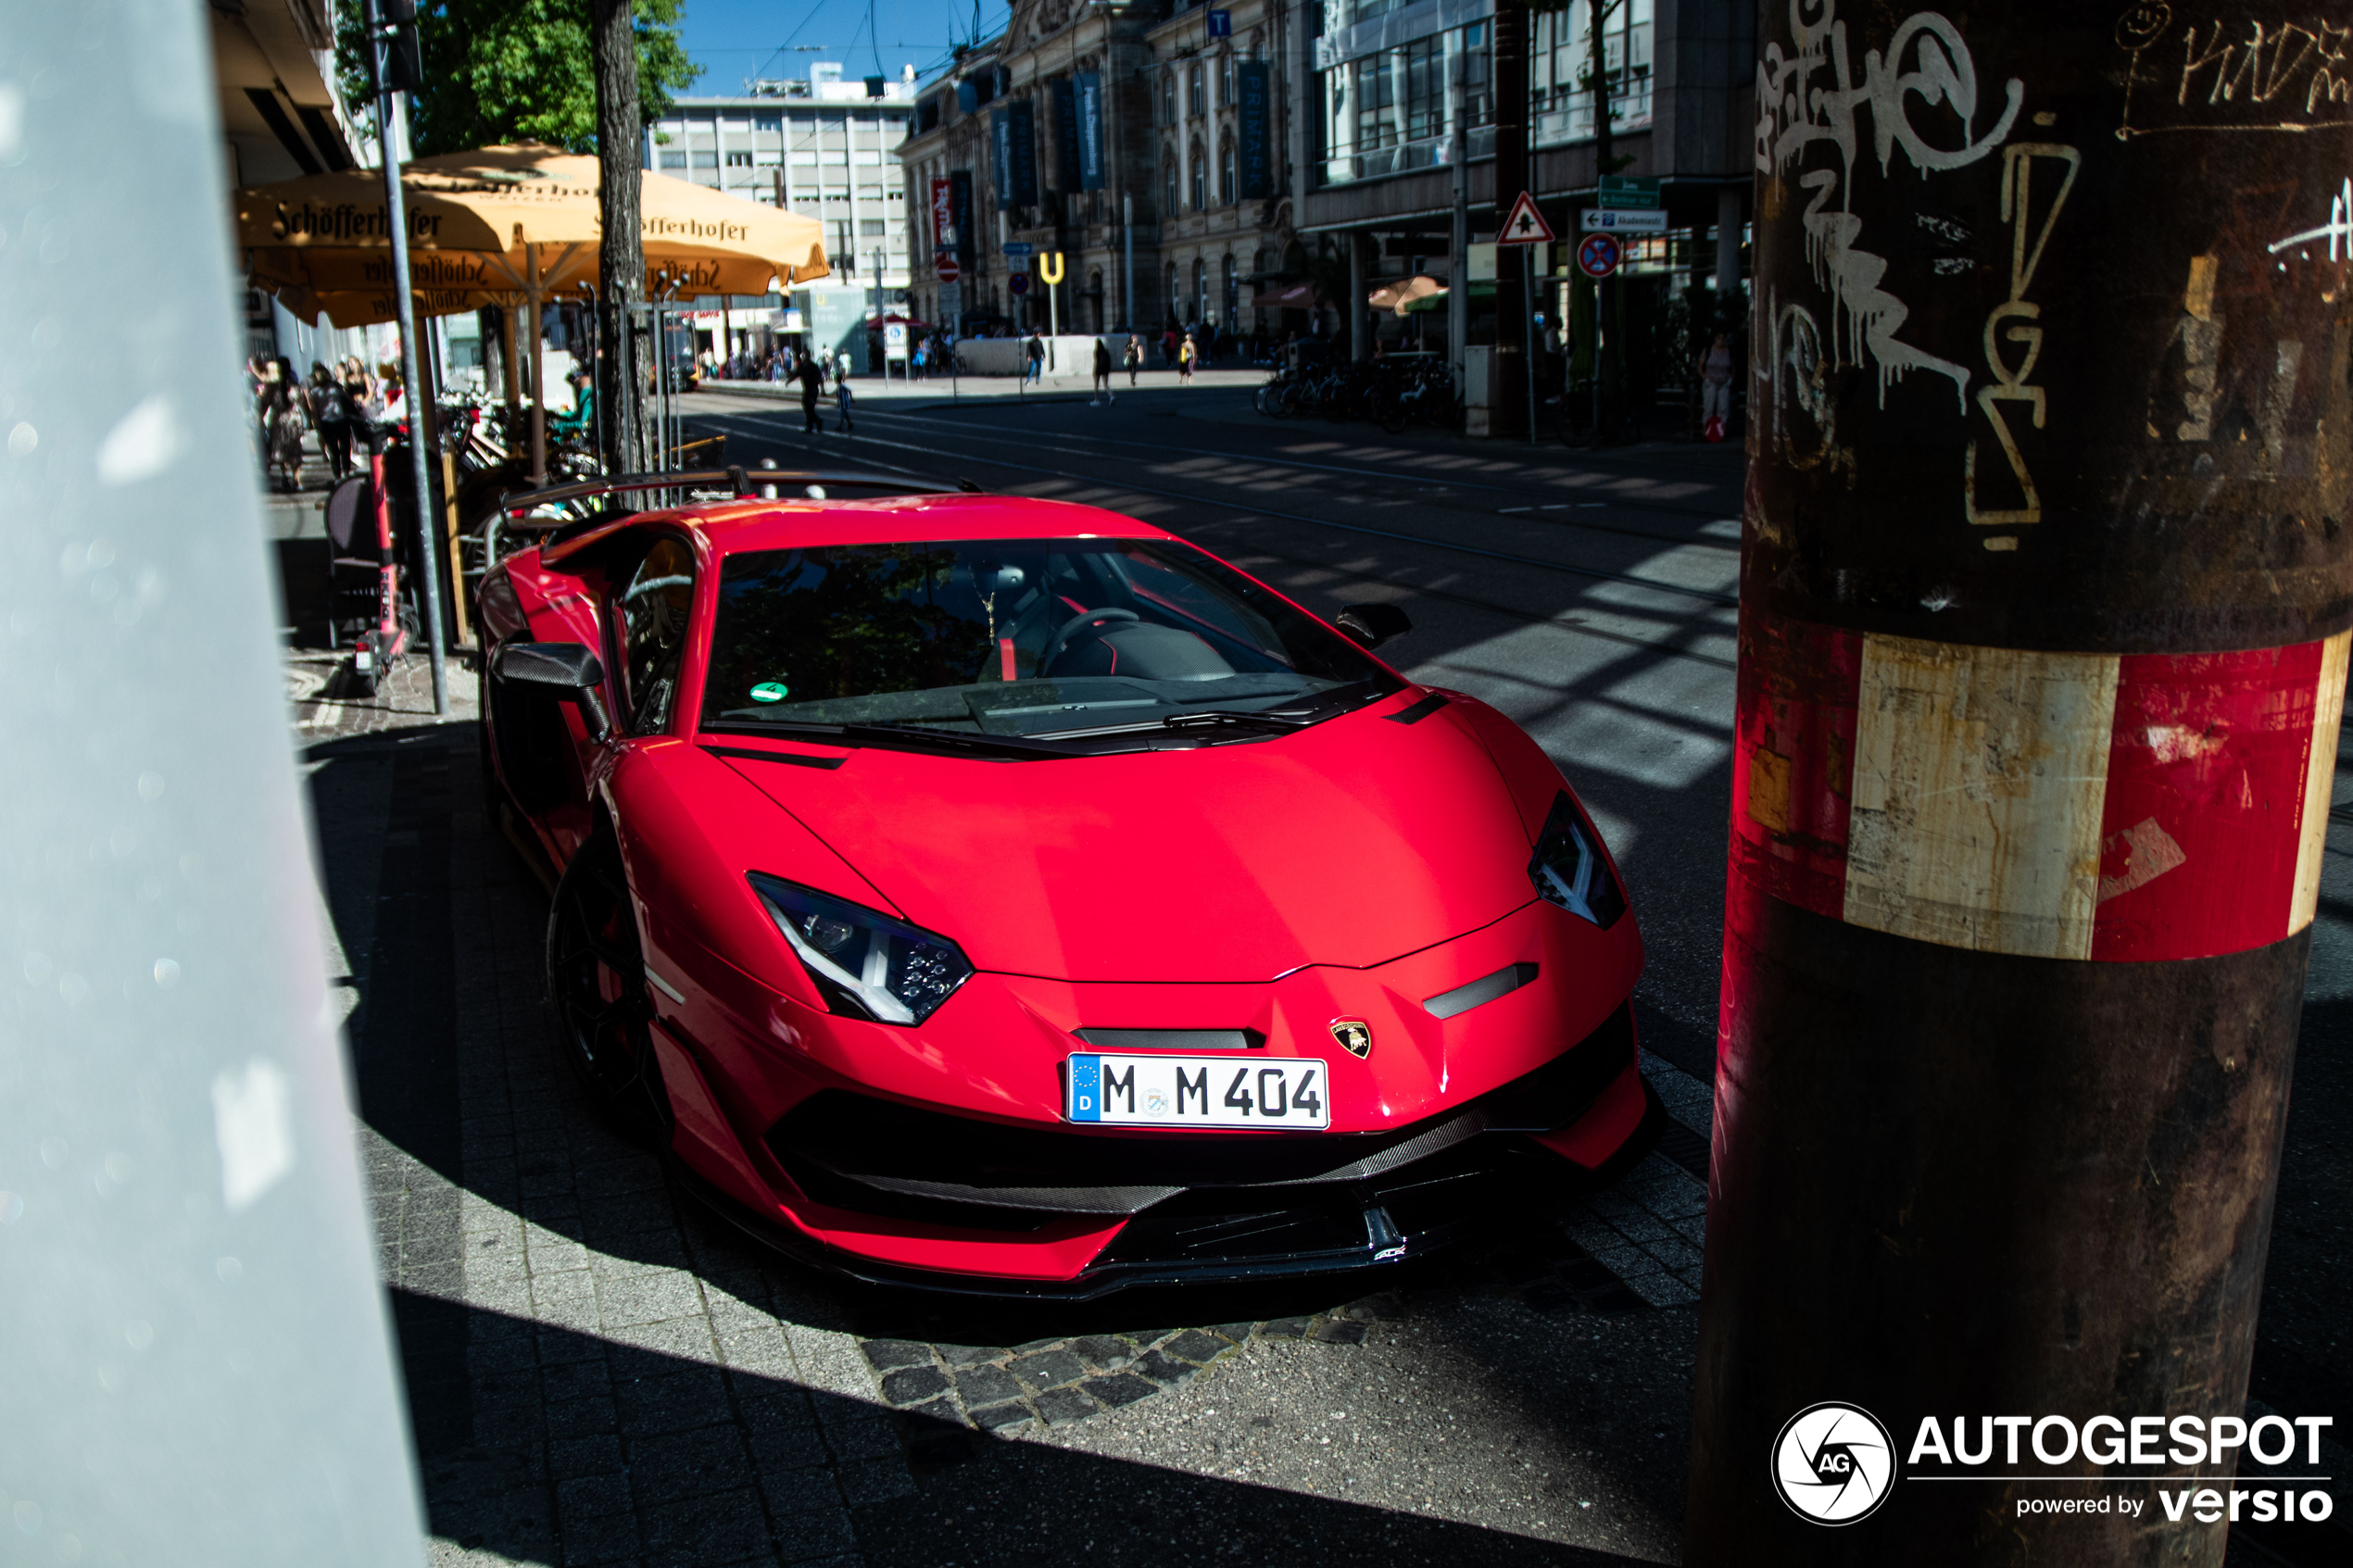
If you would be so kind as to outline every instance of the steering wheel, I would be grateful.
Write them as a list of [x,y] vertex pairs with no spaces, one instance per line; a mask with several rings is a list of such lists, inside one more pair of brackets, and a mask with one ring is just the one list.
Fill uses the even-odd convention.
[[1112,608],[1087,610],[1064,622],[1053,634],[1040,660],[1038,668],[1041,675],[1047,672],[1075,635],[1091,625],[1118,621],[1138,621],[1140,618],[1136,612],[1122,608]]

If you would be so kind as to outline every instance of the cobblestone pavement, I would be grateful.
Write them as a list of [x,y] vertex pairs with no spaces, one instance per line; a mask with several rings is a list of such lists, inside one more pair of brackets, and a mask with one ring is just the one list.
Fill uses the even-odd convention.
[[[1354,1562],[1372,1550],[1407,1562],[1671,1561],[1681,1488],[1702,1183],[1663,1156],[1515,1246],[1460,1259],[1365,1300],[1262,1294],[1129,1300],[1082,1310],[952,1309],[854,1292],[784,1263],[667,1186],[659,1162],[598,1123],[550,1047],[540,1004],[544,896],[481,812],[471,725],[431,723],[419,663],[375,706],[296,694],[310,784],[387,1283],[402,1348],[437,1563],[1094,1562],[1143,1554],[1176,1562]],[[1653,1077],[1704,1160],[1707,1088],[1655,1061]],[[318,672],[295,655],[289,689]]]

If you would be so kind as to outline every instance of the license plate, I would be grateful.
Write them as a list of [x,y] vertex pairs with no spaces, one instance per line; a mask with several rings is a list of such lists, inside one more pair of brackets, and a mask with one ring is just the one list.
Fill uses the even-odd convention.
[[1241,1061],[1232,1056],[1202,1057],[1080,1053],[1068,1057],[1066,1115],[1072,1123],[1181,1127],[1322,1129],[1328,1125],[1328,1089],[1325,1061],[1308,1057]]

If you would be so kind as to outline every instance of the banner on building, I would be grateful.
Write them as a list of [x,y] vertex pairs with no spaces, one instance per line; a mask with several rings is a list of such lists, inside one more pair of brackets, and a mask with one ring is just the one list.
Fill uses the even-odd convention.
[[950,214],[953,237],[953,250],[963,268],[969,270],[974,264],[974,194],[971,170],[952,170],[949,176],[950,194]]
[[1070,78],[1060,78],[1051,83],[1052,113],[1056,157],[1051,188],[1065,193],[1079,189],[1078,169],[1078,127],[1075,87]]
[[996,208],[1001,212],[1013,207],[1011,171],[1011,117],[1009,109],[1000,108],[990,111],[990,181]]
[[1009,172],[1011,182],[1012,205],[1018,207],[1035,207],[1039,201],[1037,162],[1037,146],[1033,98],[1026,97],[1013,101],[1007,111],[1010,129]]
[[1100,72],[1082,72],[1074,76],[1077,147],[1078,189],[1096,192],[1107,187],[1104,148],[1103,102]]
[[1268,65],[1263,61],[1240,63],[1237,68],[1237,79],[1240,194],[1244,199],[1265,198],[1275,194],[1273,132]]
[[957,249],[957,236],[951,182],[945,178],[935,178],[930,182],[931,223],[931,246],[935,255],[954,253]]

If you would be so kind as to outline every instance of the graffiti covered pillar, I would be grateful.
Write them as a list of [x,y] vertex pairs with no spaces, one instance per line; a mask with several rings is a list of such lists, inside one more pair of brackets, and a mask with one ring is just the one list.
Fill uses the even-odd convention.
[[[2221,1563],[2228,1524],[2169,1513],[2162,1499],[2231,1474],[2237,1454],[2353,624],[2347,392],[2353,261],[2353,60],[2344,30],[2292,5],[1994,0],[1944,13],[1835,0],[1765,0],[1758,32],[1753,372],[1719,1060],[1686,1561],[1694,1564]],[[2211,1438],[2179,1459],[2178,1417]]]

